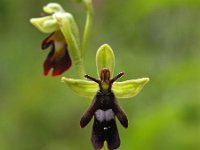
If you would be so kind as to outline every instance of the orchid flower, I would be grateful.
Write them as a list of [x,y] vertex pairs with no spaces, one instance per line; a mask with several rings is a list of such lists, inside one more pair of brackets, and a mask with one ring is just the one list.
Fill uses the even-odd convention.
[[113,77],[114,68],[115,64],[115,57],[113,51],[109,45],[105,44],[98,49],[96,56],[96,60],[97,70],[99,76],[99,80],[89,75],[85,75],[85,79],[86,78],[90,80],[72,79],[64,77],[63,76],[62,81],[68,85],[74,92],[82,96],[88,97],[93,99],[92,102],[83,115],[80,121],[81,128],[84,128],[91,120],[94,115],[94,123],[93,123],[91,140],[94,150],[100,150],[104,145],[104,143],[106,140],[108,149],[117,149],[120,145],[120,138],[115,119],[115,115],[118,119],[124,128],[128,128],[128,119],[124,111],[119,105],[117,101],[118,98],[127,98],[132,97],[139,93],[140,91],[149,80],[149,78],[145,78],[128,80],[120,82],[116,82],[116,80],[123,76],[125,72],[121,72]]
[[[67,12],[57,3],[50,3],[42,8],[43,9],[45,16],[37,18],[32,18],[30,21],[37,29],[44,33],[50,34],[43,41],[41,45],[42,50],[49,49],[49,53],[44,62],[43,66],[45,77],[52,69],[52,76],[57,76],[70,69],[73,64],[76,67],[77,73],[80,79],[74,78],[62,77],[61,81],[65,83],[75,93],[88,99],[93,99],[91,104],[83,115],[80,122],[81,129],[89,123],[94,115],[94,121],[91,140],[94,149],[101,149],[104,145],[104,141],[106,141],[108,149],[117,149],[120,145],[120,139],[115,120],[115,116],[126,129],[128,126],[128,119],[124,111],[117,103],[117,99],[135,97],[149,80],[149,78],[132,79],[120,82],[116,80],[120,78],[125,74],[122,72],[113,77],[115,66],[115,57],[112,48],[106,44],[102,45],[97,51],[96,56],[97,78],[91,76],[86,74],[83,63],[83,57],[87,46],[91,28],[93,12],[92,1],[90,0],[76,0],[77,2],[81,2],[84,4],[87,14],[85,27],[83,35],[82,43],[80,43],[79,31],[73,16]],[[87,79],[81,79],[85,77]]]
[[81,52],[80,47],[79,33],[78,28],[72,14],[69,13],[64,11],[64,10],[59,4],[55,3],[49,3],[49,4],[43,7],[43,10],[45,14],[46,15],[39,18],[32,18],[30,21],[37,29],[44,33],[49,33],[50,35],[46,38],[43,41],[41,47],[44,50],[50,47],[50,51],[43,65],[44,71],[44,75],[47,75],[52,68],[53,72],[52,70],[52,76],[56,76],[61,74],[70,68],[73,63],[77,68],[79,76],[83,74],[85,72],[84,69],[82,60],[82,56]]
[[[140,78],[138,79],[132,79],[120,82],[114,82],[112,86],[112,89],[115,94],[116,97],[119,98],[130,98],[136,96],[141,90],[144,86],[149,80],[149,78]],[[98,84],[96,82],[87,80],[62,77],[62,82],[63,82],[73,91],[77,94],[84,97],[88,97],[90,98],[94,96],[98,90],[99,88]],[[114,70],[115,64],[115,57],[113,51],[109,45],[105,44],[98,49],[96,56],[96,63],[98,75],[99,76],[102,69],[104,68],[108,68],[110,71],[111,76],[112,78]]]

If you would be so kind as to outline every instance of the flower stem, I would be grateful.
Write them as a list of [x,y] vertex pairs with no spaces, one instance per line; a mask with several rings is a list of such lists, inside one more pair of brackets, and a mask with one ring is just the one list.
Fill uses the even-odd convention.
[[82,49],[81,53],[83,56],[86,50],[89,42],[89,40],[91,33],[92,22],[93,14],[93,10],[92,1],[90,0],[84,0],[83,2],[85,6],[85,8],[87,12],[86,20],[84,30],[82,41]]
[[85,68],[83,63],[83,59],[80,59],[76,62],[74,62],[75,66],[76,66],[78,78],[79,77],[84,79],[84,75],[86,74]]
[[92,13],[88,11],[87,14],[85,26],[84,30],[83,39],[82,48],[82,52],[81,50],[82,56],[84,54],[88,45],[89,40],[91,32],[92,20],[93,14]]

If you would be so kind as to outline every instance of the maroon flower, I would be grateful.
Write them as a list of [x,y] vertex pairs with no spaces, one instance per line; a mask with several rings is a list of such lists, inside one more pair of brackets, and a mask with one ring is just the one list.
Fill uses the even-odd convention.
[[57,31],[55,32],[54,32],[45,39],[42,43],[41,48],[44,50],[50,47],[50,51],[45,61],[43,66],[44,70],[44,75],[46,76],[52,68],[52,76],[56,76],[62,74],[62,73],[70,68],[72,63],[71,59],[68,52],[68,46],[61,32],[62,31]]

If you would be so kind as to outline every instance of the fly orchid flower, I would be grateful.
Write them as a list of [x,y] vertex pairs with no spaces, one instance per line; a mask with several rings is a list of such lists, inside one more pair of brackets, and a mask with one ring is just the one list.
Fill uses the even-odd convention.
[[74,92],[82,96],[93,98],[93,100],[91,104],[87,110],[83,115],[80,122],[80,127],[85,127],[89,123],[94,115],[94,121],[91,140],[95,150],[98,150],[102,148],[104,144],[105,140],[109,149],[112,150],[118,148],[120,145],[120,140],[117,128],[115,121],[115,115],[119,119],[120,123],[126,128],[128,127],[128,120],[125,114],[118,104],[117,102],[117,98],[129,98],[137,95],[144,86],[149,80],[149,78],[134,79],[120,82],[116,82],[117,79],[124,75],[123,71],[114,77],[112,77],[114,69],[115,63],[115,57],[113,52],[111,48],[106,44],[99,48],[97,52],[96,59],[97,71],[99,75],[100,80],[87,75],[84,76],[89,80],[76,79],[72,79],[64,77],[63,76],[62,81],[68,85]]
[[72,15],[64,10],[58,3],[50,3],[42,8],[46,16],[31,19],[30,22],[41,32],[50,34],[42,43],[41,48],[44,50],[50,47],[50,51],[44,63],[44,75],[47,75],[51,69],[52,71],[52,76],[56,76],[61,74],[70,68],[72,64],[76,67],[79,76],[82,78],[84,77],[90,80],[79,79],[75,79],[63,77],[62,81],[66,83],[75,93],[93,100],[91,104],[80,120],[80,124],[81,128],[85,127],[94,116],[94,121],[91,140],[95,150],[99,150],[103,147],[105,140],[107,143],[107,147],[111,150],[118,148],[120,145],[120,139],[115,120],[116,116],[124,128],[128,128],[128,119],[121,107],[117,104],[117,99],[122,98],[129,98],[137,95],[149,80],[149,78],[133,79],[121,82],[117,82],[118,79],[125,74],[122,72],[113,77],[113,75],[115,64],[115,57],[111,47],[106,44],[101,46],[98,50],[96,56],[96,62],[99,79],[90,76],[85,74],[83,63],[83,57],[88,41],[91,29],[93,12],[92,1],[90,0],[75,0],[78,2],[82,2],[87,12],[86,22],[81,45],[79,39],[79,32],[75,21]]
[[80,49],[79,33],[78,28],[73,17],[70,13],[65,12],[64,10],[59,4],[55,3],[49,3],[49,4],[43,7],[43,10],[46,15],[42,17],[38,18],[32,18],[30,21],[37,29],[44,33],[49,33],[50,35],[42,41],[41,48],[44,50],[50,47],[50,51],[43,65],[44,71],[44,75],[47,75],[52,68],[53,72],[52,70],[52,76],[56,76],[61,74],[70,68],[73,62],[75,62],[74,64],[79,70],[80,74],[83,74],[82,57]]

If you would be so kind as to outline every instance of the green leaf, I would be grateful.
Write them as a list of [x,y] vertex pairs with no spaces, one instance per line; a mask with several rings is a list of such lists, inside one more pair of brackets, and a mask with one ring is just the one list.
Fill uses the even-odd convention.
[[114,93],[117,98],[128,98],[133,97],[139,93],[144,86],[149,80],[149,78],[141,78],[141,79],[125,80],[127,81],[119,82],[114,82],[114,83],[112,87],[112,89]]
[[97,51],[96,56],[96,63],[98,76],[100,73],[102,68],[108,68],[110,70],[111,76],[112,77],[114,72],[115,62],[115,58],[112,48],[107,44],[102,45]]
[[61,81],[68,85],[68,87],[72,90],[77,94],[81,96],[88,97],[93,97],[96,93],[98,90],[99,89],[98,84],[92,81],[83,80],[79,79],[74,79],[63,77],[62,77]]

